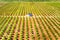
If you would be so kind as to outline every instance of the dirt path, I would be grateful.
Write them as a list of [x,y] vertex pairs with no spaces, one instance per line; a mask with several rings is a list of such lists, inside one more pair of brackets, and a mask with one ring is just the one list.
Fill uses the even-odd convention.
[[35,26],[34,27],[34,22],[32,21],[34,21],[32,17],[31,18],[32,26],[34,34],[35,40],[38,40],[36,32],[34,28]]
[[16,39],[20,40],[20,32],[22,25],[22,18],[19,18],[19,22],[18,26],[19,24],[18,31],[18,38]]
[[30,24],[31,26],[30,19],[29,17],[28,19],[28,23],[29,35],[29,40],[33,40],[32,39],[31,35],[32,37],[31,28]]
[[42,34],[39,27],[40,27],[38,23],[39,22],[40,24],[40,21],[37,22],[37,20],[40,18],[35,19],[37,18],[34,18],[36,23],[37,28],[40,36],[40,40],[43,40],[42,35]]
[[17,33],[18,35],[18,30],[19,24],[18,26],[19,22],[19,18],[17,18],[16,26],[14,31],[13,40],[17,40],[17,35],[18,37]]
[[20,30],[21,31],[17,34],[19,34],[19,38],[17,39],[21,40],[22,39],[20,38],[25,39],[21,37],[24,36],[22,33],[23,22],[23,18],[21,18]]

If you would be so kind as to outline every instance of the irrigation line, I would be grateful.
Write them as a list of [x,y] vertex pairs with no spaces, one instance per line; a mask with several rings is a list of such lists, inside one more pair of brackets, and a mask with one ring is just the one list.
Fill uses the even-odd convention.
[[1,17],[17,17],[21,18],[24,17],[25,18],[26,17],[27,18],[31,17],[36,18],[40,18],[38,17],[42,18],[46,17],[47,18],[52,18],[57,17],[55,18],[59,17],[60,19],[60,16],[42,16],[38,15],[40,16],[0,16]]

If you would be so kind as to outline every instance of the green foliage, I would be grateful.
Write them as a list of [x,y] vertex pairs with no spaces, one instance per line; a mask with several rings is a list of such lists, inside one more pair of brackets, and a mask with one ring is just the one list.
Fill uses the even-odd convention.
[[50,1],[60,1],[58,0],[0,0],[1,1],[11,2],[15,1],[22,2],[20,1],[31,2],[39,2]]

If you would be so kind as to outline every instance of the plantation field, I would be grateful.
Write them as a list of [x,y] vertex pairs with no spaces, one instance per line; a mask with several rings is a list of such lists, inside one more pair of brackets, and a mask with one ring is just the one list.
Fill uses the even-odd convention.
[[[0,3],[0,40],[60,40],[60,3],[51,3],[37,2],[22,2],[20,3]],[[27,16],[27,14],[29,14],[30,13],[34,16]]]

